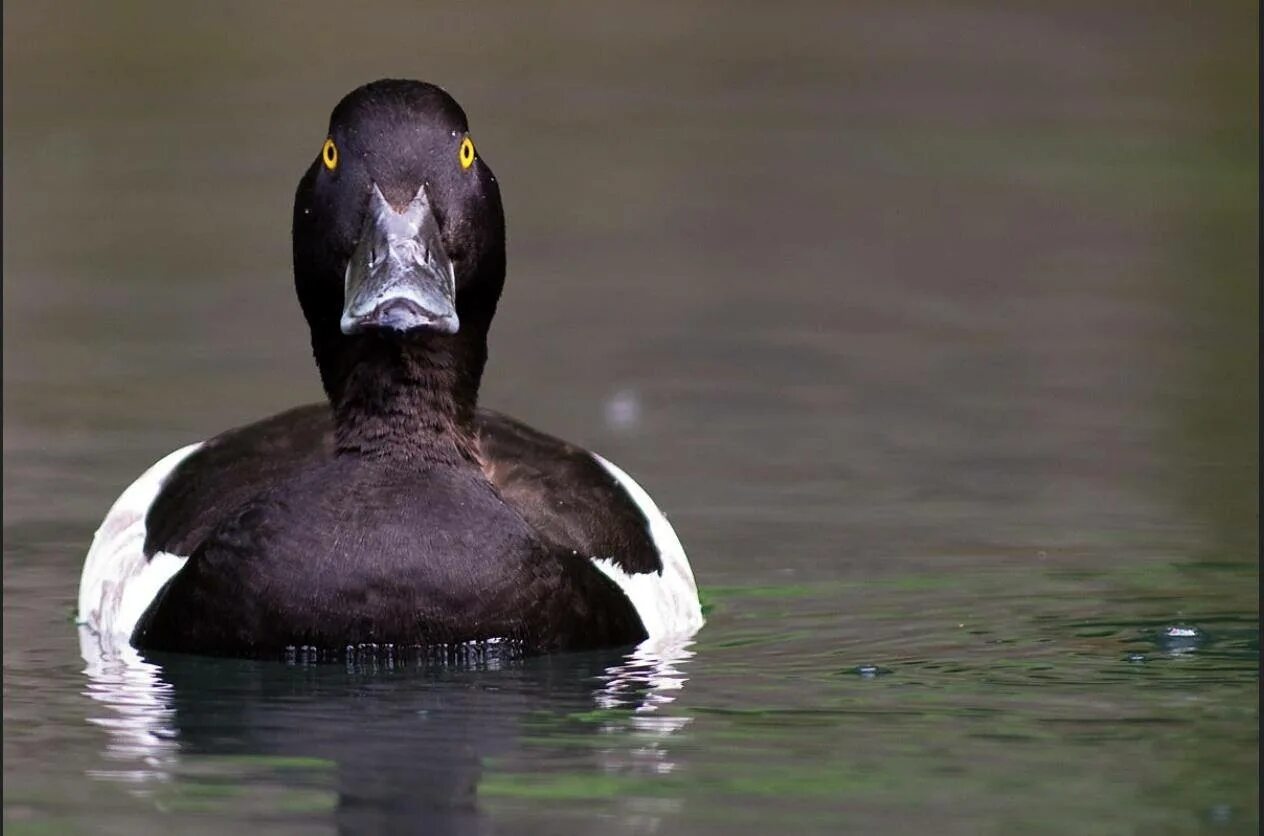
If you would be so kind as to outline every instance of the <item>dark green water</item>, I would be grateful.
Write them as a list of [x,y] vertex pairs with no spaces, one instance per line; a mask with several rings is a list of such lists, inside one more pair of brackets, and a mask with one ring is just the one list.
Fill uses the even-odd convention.
[[[862,4],[477,6],[216,4],[174,11],[155,3],[4,9],[4,821],[6,832],[836,833],[1255,833],[1258,829],[1258,11],[1256,5],[925,3]],[[320,395],[289,277],[289,212],[295,180],[320,147],[329,108],[351,86],[387,74],[439,81],[466,105],[480,152],[498,173],[509,213],[510,277],[494,330],[483,402],[606,454],[638,478],[669,513],[693,561],[710,619],[693,646],[668,659],[627,658],[618,652],[447,667],[267,664],[162,657],[126,671],[85,665],[71,618],[80,566],[94,527],[123,486],[168,450]]]

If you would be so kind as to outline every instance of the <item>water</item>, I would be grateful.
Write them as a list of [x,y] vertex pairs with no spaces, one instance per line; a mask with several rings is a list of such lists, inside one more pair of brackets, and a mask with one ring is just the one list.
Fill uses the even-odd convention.
[[[1258,96],[1257,7],[983,3],[708,6],[516,7],[310,4],[295,10],[232,3],[173,11],[157,4],[6,7],[4,57],[4,815],[11,832],[188,832],[670,833],[865,832],[1013,833],[1254,832],[1258,829]],[[85,665],[72,618],[78,571],[92,531],[115,496],[143,467],[177,446],[320,396],[288,275],[290,202],[296,178],[321,145],[328,108],[352,85],[384,74],[428,77],[456,93],[506,194],[512,268],[493,337],[484,402],[608,455],[636,476],[671,514],[700,579],[709,621],[695,644],[658,656],[612,652],[520,660],[485,653],[453,665],[373,653],[334,665],[165,658]]]

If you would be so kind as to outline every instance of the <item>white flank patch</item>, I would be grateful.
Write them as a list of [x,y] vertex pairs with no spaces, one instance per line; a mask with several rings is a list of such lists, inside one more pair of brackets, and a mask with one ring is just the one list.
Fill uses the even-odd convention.
[[648,640],[689,636],[695,633],[704,623],[694,578],[682,545],[666,518],[646,492],[625,472],[599,455],[591,455],[620,483],[648,521],[650,536],[658,550],[662,566],[661,572],[629,574],[611,559],[592,557],[593,564],[617,584],[634,606],[648,634]]
[[186,458],[203,445],[196,442],[168,455],[155,464],[121,494],[95,534],[84,565],[80,584],[77,621],[98,635],[103,647],[127,647],[138,622],[163,586],[184,566],[188,558],[160,552],[147,561],[143,552],[146,535],[146,515],[170,473]]

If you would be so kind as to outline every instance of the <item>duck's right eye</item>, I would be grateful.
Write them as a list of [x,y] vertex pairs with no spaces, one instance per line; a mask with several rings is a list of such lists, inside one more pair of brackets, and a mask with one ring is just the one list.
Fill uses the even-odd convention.
[[332,138],[327,138],[322,148],[321,157],[324,165],[328,170],[332,171],[336,169],[338,164],[338,150]]

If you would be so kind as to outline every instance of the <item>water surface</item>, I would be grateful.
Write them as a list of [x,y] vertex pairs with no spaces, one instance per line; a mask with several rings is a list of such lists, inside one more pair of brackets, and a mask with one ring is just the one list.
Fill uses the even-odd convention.
[[[1258,8],[1252,5],[901,3],[657,7],[470,5],[420,12],[412,4],[269,6],[6,7],[4,57],[4,814],[12,832],[194,832],[665,833],[869,832],[1010,833],[1256,832],[1258,828]],[[691,556],[710,620],[693,645],[655,656],[617,651],[520,660],[484,655],[454,663],[367,657],[332,665],[158,657],[129,664],[86,664],[72,618],[79,568],[93,530],[120,489],[165,451],[320,396],[289,274],[289,211],[295,181],[321,145],[329,107],[353,85],[384,75],[420,76],[446,85],[466,106],[480,152],[499,175],[508,211],[510,275],[493,334],[483,402],[611,457],[646,486],[668,512]]]

